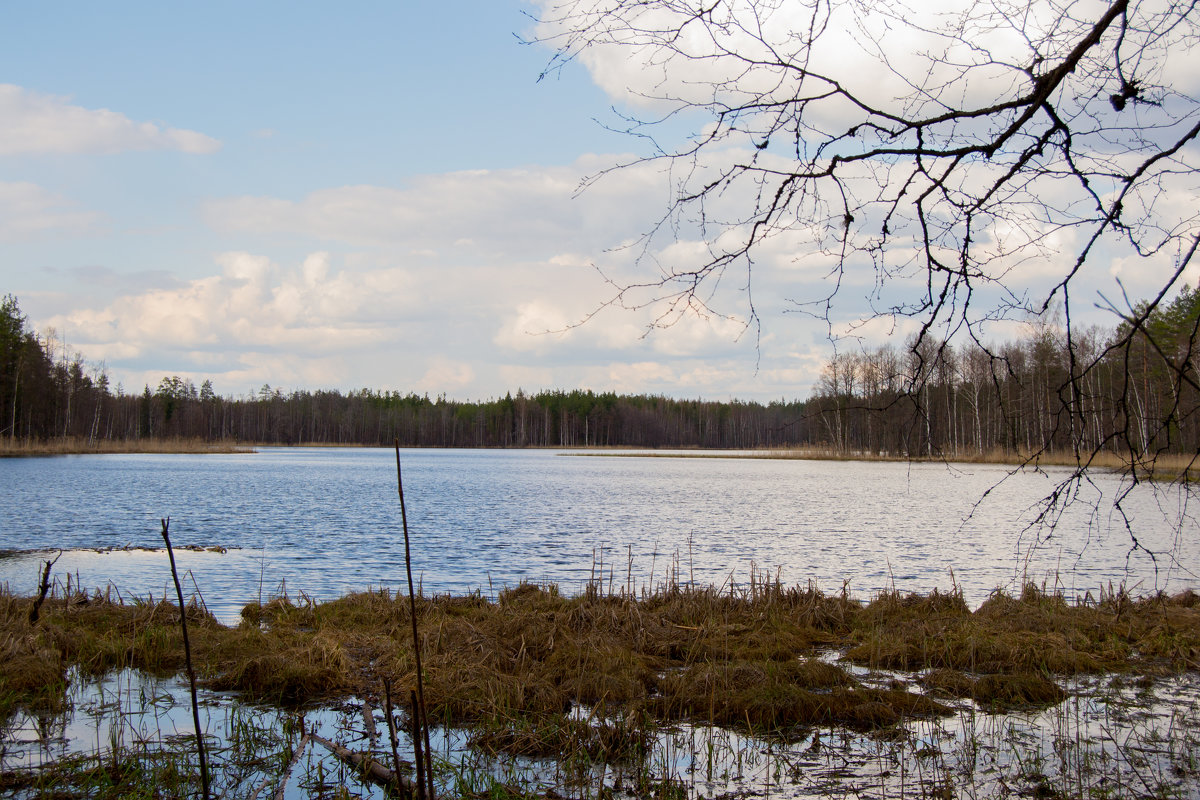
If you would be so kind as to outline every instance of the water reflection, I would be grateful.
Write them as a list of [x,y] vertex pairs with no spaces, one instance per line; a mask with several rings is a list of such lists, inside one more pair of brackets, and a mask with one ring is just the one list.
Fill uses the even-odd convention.
[[[615,588],[657,586],[670,575],[708,585],[741,585],[754,573],[839,591],[846,579],[852,594],[864,597],[885,587],[922,591],[957,584],[974,605],[996,587],[1014,587],[1027,578],[1077,594],[1124,582],[1138,592],[1199,586],[1200,539],[1184,493],[1172,488],[1140,486],[1122,503],[1140,550],[1111,504],[1123,487],[1116,476],[1096,475],[1052,528],[1032,527],[1042,499],[1067,473],[1058,469],[1009,477],[1001,466],[688,458],[577,457],[546,451],[414,451],[402,452],[416,572],[426,592],[495,591],[523,580],[556,582],[569,592],[598,577]],[[178,545],[223,545],[229,553],[181,552],[180,566],[217,615],[232,620],[243,603],[285,589],[325,598],[373,586],[401,587],[405,575],[393,455],[388,449],[265,449],[253,455],[123,455],[0,460],[2,547],[17,550],[65,548],[54,574],[91,587],[113,583],[123,591],[160,595],[171,587],[164,555],[136,550],[98,553],[79,548],[159,546],[160,517],[171,516],[172,541]],[[35,591],[39,556],[24,554],[0,559],[0,579],[25,594]]]

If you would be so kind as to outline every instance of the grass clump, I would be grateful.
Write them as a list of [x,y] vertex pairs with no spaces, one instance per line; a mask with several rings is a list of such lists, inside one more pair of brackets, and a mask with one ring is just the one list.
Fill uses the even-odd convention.
[[471,745],[491,754],[537,758],[585,758],[591,761],[609,763],[639,757],[646,751],[648,744],[647,728],[640,720],[628,719],[593,722],[557,714],[508,720],[496,725],[479,729],[470,738]]
[[1049,673],[1070,675],[1125,671],[1153,663],[1176,670],[1195,668],[1200,639],[1200,615],[1187,593],[1174,598],[1159,595],[1136,600],[1123,593],[1109,594],[1096,601],[1087,596],[1074,602],[1061,595],[1026,586],[1018,598],[996,592],[974,612],[936,593],[926,598],[902,598],[885,594],[864,608],[850,637],[846,658],[869,667],[906,670],[944,669],[983,673]]
[[724,726],[748,727],[751,731],[788,737],[812,727],[839,724],[854,728],[869,729],[894,725],[906,718],[933,716],[950,712],[949,708],[931,699],[902,690],[866,688],[840,667],[813,659],[789,662],[757,661],[699,664],[667,674],[660,681],[650,707],[655,716],[711,722]]
[[1057,684],[1042,675],[1031,673],[993,674],[981,677],[973,686],[971,697],[985,707],[1002,710],[1025,707],[1042,707],[1054,705],[1066,699],[1067,695]]

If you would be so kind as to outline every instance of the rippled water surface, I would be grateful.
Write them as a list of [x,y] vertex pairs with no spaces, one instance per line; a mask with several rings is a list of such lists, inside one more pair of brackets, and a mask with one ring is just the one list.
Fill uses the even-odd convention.
[[[861,598],[886,587],[922,591],[959,585],[973,605],[997,587],[1012,588],[1027,578],[1078,593],[1124,583],[1138,593],[1200,586],[1200,530],[1178,488],[1137,487],[1122,505],[1140,549],[1111,504],[1123,487],[1117,476],[1095,475],[1053,529],[1032,526],[1040,500],[1070,473],[1057,470],[1011,476],[1000,466],[566,455],[550,451],[402,451],[415,574],[427,592],[495,591],[523,580],[553,581],[570,593],[601,573],[612,588],[658,586],[672,570],[682,581],[719,585],[747,583],[752,571],[838,591],[849,580],[849,592]],[[171,580],[163,552],[92,552],[89,548],[161,546],[160,518],[170,516],[173,544],[228,547],[228,553],[180,552],[189,587],[199,588],[210,609],[229,620],[244,602],[285,590],[327,599],[358,588],[404,586],[404,555],[393,451],[381,449],[263,449],[256,453],[229,455],[110,455],[0,460],[0,549],[20,551],[64,549],[54,575],[127,592],[163,594]],[[0,580],[23,594],[35,591],[40,554],[21,553],[0,558]]]

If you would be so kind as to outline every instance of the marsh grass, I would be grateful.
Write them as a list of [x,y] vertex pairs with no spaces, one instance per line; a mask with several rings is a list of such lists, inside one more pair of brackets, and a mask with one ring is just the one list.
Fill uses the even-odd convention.
[[[919,796],[936,797],[991,758],[1028,788],[1043,780],[1057,792],[1068,774],[1094,798],[1097,776],[1146,774],[1146,755],[1106,741],[1100,731],[1138,718],[1117,704],[1175,678],[1192,687],[1200,667],[1200,599],[1193,592],[1135,598],[1120,590],[1072,599],[1029,586],[1017,597],[996,593],[973,611],[955,591],[918,596],[887,592],[867,602],[761,579],[730,591],[671,582],[653,592],[605,594],[597,584],[570,598],[553,587],[523,584],[498,594],[416,598],[429,718],[444,731],[465,730],[461,751],[442,754],[436,772],[443,789],[465,795],[520,796],[539,782],[503,767],[521,760],[551,760],[560,780],[590,791],[621,784],[642,796],[678,794],[681,780],[707,771],[737,788],[750,772],[754,783],[813,787],[817,772],[834,781],[873,772],[885,787],[898,775],[884,764],[904,762]],[[194,602],[185,607],[197,673],[208,690],[277,709],[277,716],[365,699],[378,709],[385,680],[402,700],[415,680],[408,598],[377,589],[322,603],[304,595],[245,605],[238,625],[224,626]],[[0,589],[0,721],[65,713],[72,686],[123,670],[166,678],[184,666],[177,604],[56,588],[43,604],[37,624],[28,623],[29,599]],[[33,771],[4,768],[0,793],[28,797],[71,782],[106,787],[77,796],[136,796],[135,785],[177,780],[181,791],[195,783],[194,759],[183,742],[153,737],[135,761],[121,743],[87,759],[63,756]],[[1137,729],[1137,741],[1157,749],[1158,786],[1200,787],[1195,757],[1187,755],[1200,727],[1194,713]],[[298,746],[300,730],[284,735],[243,722],[244,731],[225,735],[281,770]],[[1018,727],[979,733],[975,719],[1048,719],[1063,732],[1056,744],[1030,749]],[[1113,680],[1078,717],[1110,716],[1084,725],[1067,713],[1080,681]],[[328,761],[311,761],[313,797],[338,784]],[[241,768],[225,757],[224,781]],[[750,751],[772,752],[766,762]]]

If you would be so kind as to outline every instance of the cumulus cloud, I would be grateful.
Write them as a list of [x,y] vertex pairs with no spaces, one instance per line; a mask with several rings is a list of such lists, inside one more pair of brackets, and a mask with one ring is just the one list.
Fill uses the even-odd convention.
[[397,266],[346,258],[320,251],[287,265],[252,252],[236,251],[217,255],[212,273],[188,281],[129,292],[107,303],[36,321],[40,328],[54,327],[89,360],[105,363],[114,381],[135,388],[173,374],[194,380],[212,379],[221,393],[255,391],[265,383],[284,388],[372,387],[473,399],[501,396],[507,391],[567,388],[721,396],[732,385],[741,397],[797,395],[808,390],[800,372],[789,386],[776,383],[789,370],[803,370],[788,346],[767,353],[760,376],[753,342],[735,341],[737,330],[726,321],[690,317],[647,338],[640,319],[614,311],[561,335],[538,336],[529,334],[572,319],[570,310],[585,308],[597,295],[596,274],[568,256],[551,262],[478,264],[449,271],[423,262]]
[[209,201],[203,209],[208,223],[221,231],[268,234],[286,233],[365,246],[402,246],[411,252],[452,254],[457,251],[541,252],[585,249],[598,251],[638,232],[658,209],[653,200],[663,197],[663,178],[655,167],[628,169],[576,196],[582,179],[611,162],[587,156],[570,165],[496,170],[476,170],[417,176],[401,187],[362,185],[319,189],[296,201],[254,195]]
[[49,232],[77,232],[87,229],[99,221],[101,215],[91,212],[74,210],[69,201],[35,184],[27,182],[0,182],[0,241],[24,239]]
[[381,269],[366,275],[331,270],[327,253],[313,253],[297,268],[285,269],[265,257],[233,251],[217,257],[221,273],[189,281],[184,285],[122,296],[104,308],[79,310],[50,319],[49,324],[67,332],[89,357],[110,362],[158,355],[163,360],[186,358],[191,363],[200,352],[239,352],[243,361],[273,353],[303,353],[307,358],[330,356],[371,345],[394,326],[387,313],[413,307],[412,297],[405,289],[411,283],[400,269]]
[[5,122],[0,128],[0,156],[59,154],[111,154],[125,151],[172,150],[193,154],[208,154],[220,149],[220,141],[196,131],[167,127],[151,122],[137,122],[120,113],[106,109],[90,109],[71,104],[69,98],[44,94],[10,84],[0,84],[0,118]]
[[[746,0],[716,5],[705,16],[712,24],[698,24],[688,8],[666,4],[628,4],[624,10],[613,14],[612,3],[587,0],[563,4],[556,0],[537,0],[543,11],[536,35],[550,44],[567,43],[572,27],[584,20],[603,18],[605,36],[577,53],[577,59],[588,69],[594,82],[617,102],[635,108],[675,107],[677,100],[696,104],[736,102],[756,93],[779,98],[824,94],[831,84],[810,78],[814,74],[830,76],[861,100],[878,106],[913,93],[914,87],[943,87],[964,102],[1006,96],[1015,90],[1008,65],[1029,63],[1033,56],[1028,39],[1015,25],[980,17],[966,24],[964,40],[943,36],[938,30],[962,24],[974,3],[970,0],[938,0],[922,3],[919,13],[899,7],[791,3],[753,4]],[[1021,23],[1030,32],[1065,23],[1047,2],[1023,8]],[[848,103],[822,103],[815,119],[835,120],[828,112],[858,113]],[[970,81],[956,85],[957,66],[975,64]],[[803,32],[821,31],[809,52]],[[805,72],[780,66],[781,62],[805,66]],[[658,46],[670,33],[670,50]]]

